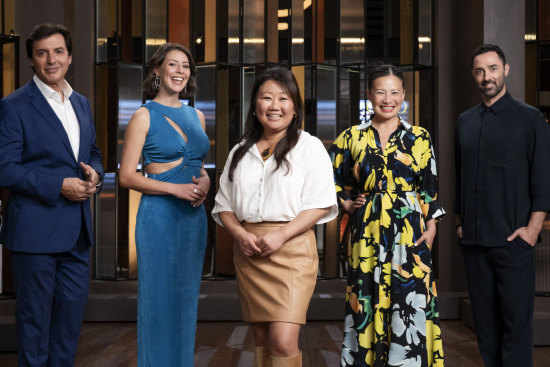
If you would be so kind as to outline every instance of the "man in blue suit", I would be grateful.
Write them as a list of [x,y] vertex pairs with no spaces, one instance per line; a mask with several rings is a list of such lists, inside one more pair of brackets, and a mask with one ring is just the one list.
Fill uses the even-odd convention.
[[16,320],[19,366],[73,366],[82,321],[88,296],[90,247],[93,241],[90,199],[100,187],[104,173],[101,154],[95,143],[95,131],[89,101],[73,90],[64,78],[72,59],[72,43],[69,31],[62,25],[42,24],[36,26],[26,41],[27,56],[36,75],[26,85],[0,101],[0,185],[9,189],[10,193],[0,240],[11,252],[17,301]]

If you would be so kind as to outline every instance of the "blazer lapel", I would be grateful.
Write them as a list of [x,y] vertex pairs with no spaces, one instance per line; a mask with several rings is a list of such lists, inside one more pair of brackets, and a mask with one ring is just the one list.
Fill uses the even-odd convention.
[[88,130],[87,122],[88,120],[88,116],[84,110],[81,101],[76,97],[74,91],[70,98],[71,103],[77,117],[78,122],[80,127],[80,132],[79,153],[78,162],[83,162],[82,156],[83,152],[88,151],[88,147],[84,145],[88,142],[88,138],[89,137],[85,136]]
[[73,150],[72,150],[68,136],[61,122],[41,92],[36,85],[32,79],[27,85],[27,89],[28,95],[30,99],[31,104],[35,107],[39,114],[43,116],[45,121],[52,127],[52,129],[60,138],[73,159],[75,159]]

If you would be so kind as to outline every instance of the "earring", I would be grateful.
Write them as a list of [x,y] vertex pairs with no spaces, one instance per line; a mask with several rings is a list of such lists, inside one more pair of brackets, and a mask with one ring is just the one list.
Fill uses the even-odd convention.
[[256,117],[256,114],[254,110],[252,114],[252,115]]
[[187,85],[186,85],[183,90],[183,95],[187,95],[187,88],[186,90]]
[[154,84],[156,90],[158,90],[160,88],[161,82],[160,77],[157,75],[155,75]]

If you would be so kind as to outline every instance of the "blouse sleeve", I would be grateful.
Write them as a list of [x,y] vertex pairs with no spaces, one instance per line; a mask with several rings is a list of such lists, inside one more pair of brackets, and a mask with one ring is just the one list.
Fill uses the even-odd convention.
[[350,129],[343,131],[334,142],[329,151],[332,162],[334,182],[339,203],[350,199],[349,192],[355,188],[356,183],[353,177],[353,168],[354,164],[350,150],[350,143],[352,138]]
[[436,161],[430,136],[426,131],[422,136],[418,138],[424,148],[422,152],[420,162],[419,191],[420,203],[426,222],[432,219],[439,221],[446,214],[443,208],[437,199],[437,174]]
[[333,219],[337,216],[338,212],[331,162],[326,149],[318,138],[312,137],[310,145],[307,151],[305,173],[305,180],[302,195],[302,205],[299,212],[310,209],[330,208],[329,213],[318,221],[317,224],[325,223]]
[[[215,205],[213,209],[211,214],[216,223],[222,226],[224,226],[219,217],[219,212],[234,212],[232,197],[233,182],[229,180],[229,169],[232,159],[234,152],[238,145],[233,148],[228,157],[225,164],[224,169],[220,178],[219,187],[218,191],[215,197]],[[234,173],[234,180],[235,178],[235,171]]]

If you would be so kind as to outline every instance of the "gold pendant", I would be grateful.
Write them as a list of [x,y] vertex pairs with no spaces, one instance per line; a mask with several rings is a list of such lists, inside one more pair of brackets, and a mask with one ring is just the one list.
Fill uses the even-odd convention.
[[264,161],[268,159],[273,153],[271,149],[271,147],[267,147],[261,154],[262,158]]

